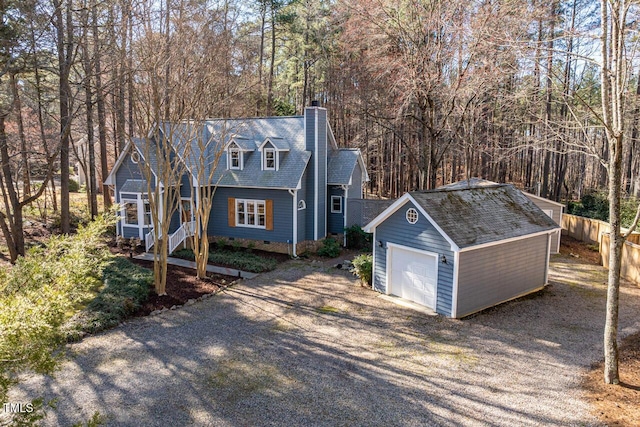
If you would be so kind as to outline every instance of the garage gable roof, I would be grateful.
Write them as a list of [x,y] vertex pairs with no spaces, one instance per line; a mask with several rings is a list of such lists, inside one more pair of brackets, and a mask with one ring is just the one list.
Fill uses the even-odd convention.
[[488,186],[457,189],[444,189],[410,192],[405,195],[366,226],[365,231],[371,231],[402,205],[395,205],[408,195],[420,207],[424,214],[458,250],[516,239],[557,229],[558,225],[521,192],[511,185],[498,184]]

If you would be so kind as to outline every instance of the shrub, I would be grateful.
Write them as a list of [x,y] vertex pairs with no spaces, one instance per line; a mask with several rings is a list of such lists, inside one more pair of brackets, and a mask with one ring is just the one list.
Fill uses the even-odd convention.
[[[605,221],[609,221],[609,213],[608,196],[606,192],[600,191],[583,195],[579,202],[569,202],[568,211],[571,214]],[[637,207],[639,202],[636,198],[630,197],[621,200],[621,221],[623,227],[629,227],[632,223],[636,213]]]
[[339,243],[335,239],[331,238],[327,238],[323,240],[323,244],[321,248],[316,253],[321,256],[326,257],[334,258],[339,256],[341,252],[341,248]]
[[125,318],[135,313],[148,298],[150,286],[153,281],[152,273],[147,269],[134,265],[125,258],[119,257],[112,259],[104,268],[103,276],[104,286],[97,295],[83,310],[72,317],[63,327],[67,341],[74,341],[80,338],[85,333],[95,333],[115,326],[122,322]]
[[99,218],[85,227],[80,227],[75,235],[52,237],[45,246],[32,248],[25,257],[20,257],[12,269],[2,275],[0,286],[0,358],[0,400],[5,401],[8,387],[14,382],[15,374],[26,368],[41,373],[51,372],[56,364],[58,355],[52,351],[65,340],[62,326],[68,316],[91,298],[100,287],[102,270],[111,256],[103,238],[108,225],[115,219],[109,216]]
[[[275,269],[277,265],[277,261],[273,259],[262,257],[253,253],[241,251],[232,250],[217,250],[209,253],[209,263],[225,265],[233,268],[245,271],[258,273],[268,271]],[[181,249],[171,254],[176,257],[193,261],[195,257],[191,249]]]
[[73,179],[69,179],[69,192],[73,192],[74,193],[79,192],[80,188],[79,182]]
[[360,280],[370,286],[371,286],[372,282],[372,276],[373,258],[371,254],[361,254],[354,258],[352,262],[353,266],[351,270],[353,274],[360,278]]
[[346,239],[346,244],[347,248],[361,250],[372,251],[372,234],[364,232],[360,226],[354,224],[354,225],[345,229]]

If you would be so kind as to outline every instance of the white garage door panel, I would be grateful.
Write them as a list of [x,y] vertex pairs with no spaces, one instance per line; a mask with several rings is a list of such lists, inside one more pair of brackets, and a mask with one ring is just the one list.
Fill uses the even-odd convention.
[[390,293],[397,296],[410,300],[433,309],[435,309],[435,296],[437,276],[437,256],[398,247],[391,247],[389,256],[391,261],[390,282]]

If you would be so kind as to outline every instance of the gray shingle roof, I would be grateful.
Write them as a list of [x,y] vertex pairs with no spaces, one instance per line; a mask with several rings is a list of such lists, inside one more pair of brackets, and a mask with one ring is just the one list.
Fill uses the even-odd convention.
[[147,180],[138,180],[130,179],[126,180],[122,187],[119,191],[122,193],[147,193],[148,191]]
[[[174,138],[182,137],[191,139],[190,151],[183,147],[178,152],[185,161],[189,170],[195,175],[201,158],[208,168],[202,176],[211,178],[211,182],[223,186],[295,189],[302,176],[311,155],[305,148],[304,131],[304,116],[293,116],[291,117],[280,117],[237,119],[211,119],[201,123],[195,131],[193,123],[183,123],[176,125],[163,124],[164,133],[168,135],[170,130]],[[268,138],[280,150],[289,150],[280,153],[279,170],[261,171],[261,157],[257,147]],[[224,146],[233,139],[244,151],[244,170],[227,170],[227,156]]]
[[463,180],[445,185],[438,187],[438,189],[464,189],[471,188],[492,186],[498,184],[495,182],[475,177],[473,177],[467,180]]
[[497,185],[454,190],[446,189],[410,193],[436,223],[454,242],[460,249],[551,230],[558,228],[557,224],[541,210],[521,192],[511,185],[501,185]]
[[328,157],[327,184],[334,185],[348,185],[359,157],[359,151],[354,149],[340,149],[336,150],[330,151]]
[[[268,139],[271,143],[277,150],[282,151],[286,151],[290,150],[290,146],[288,142],[283,138],[278,138],[272,137]],[[262,143],[261,141],[260,146]]]
[[257,148],[260,142],[249,139],[240,137],[234,137],[233,140],[238,146],[242,151],[255,151]]

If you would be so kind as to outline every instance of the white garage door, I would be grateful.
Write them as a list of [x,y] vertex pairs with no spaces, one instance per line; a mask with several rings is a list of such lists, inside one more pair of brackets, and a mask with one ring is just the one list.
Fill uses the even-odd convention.
[[390,271],[388,270],[390,288],[389,293],[412,301],[435,310],[435,306],[437,275],[437,264],[438,256],[409,248],[389,245],[389,251]]

